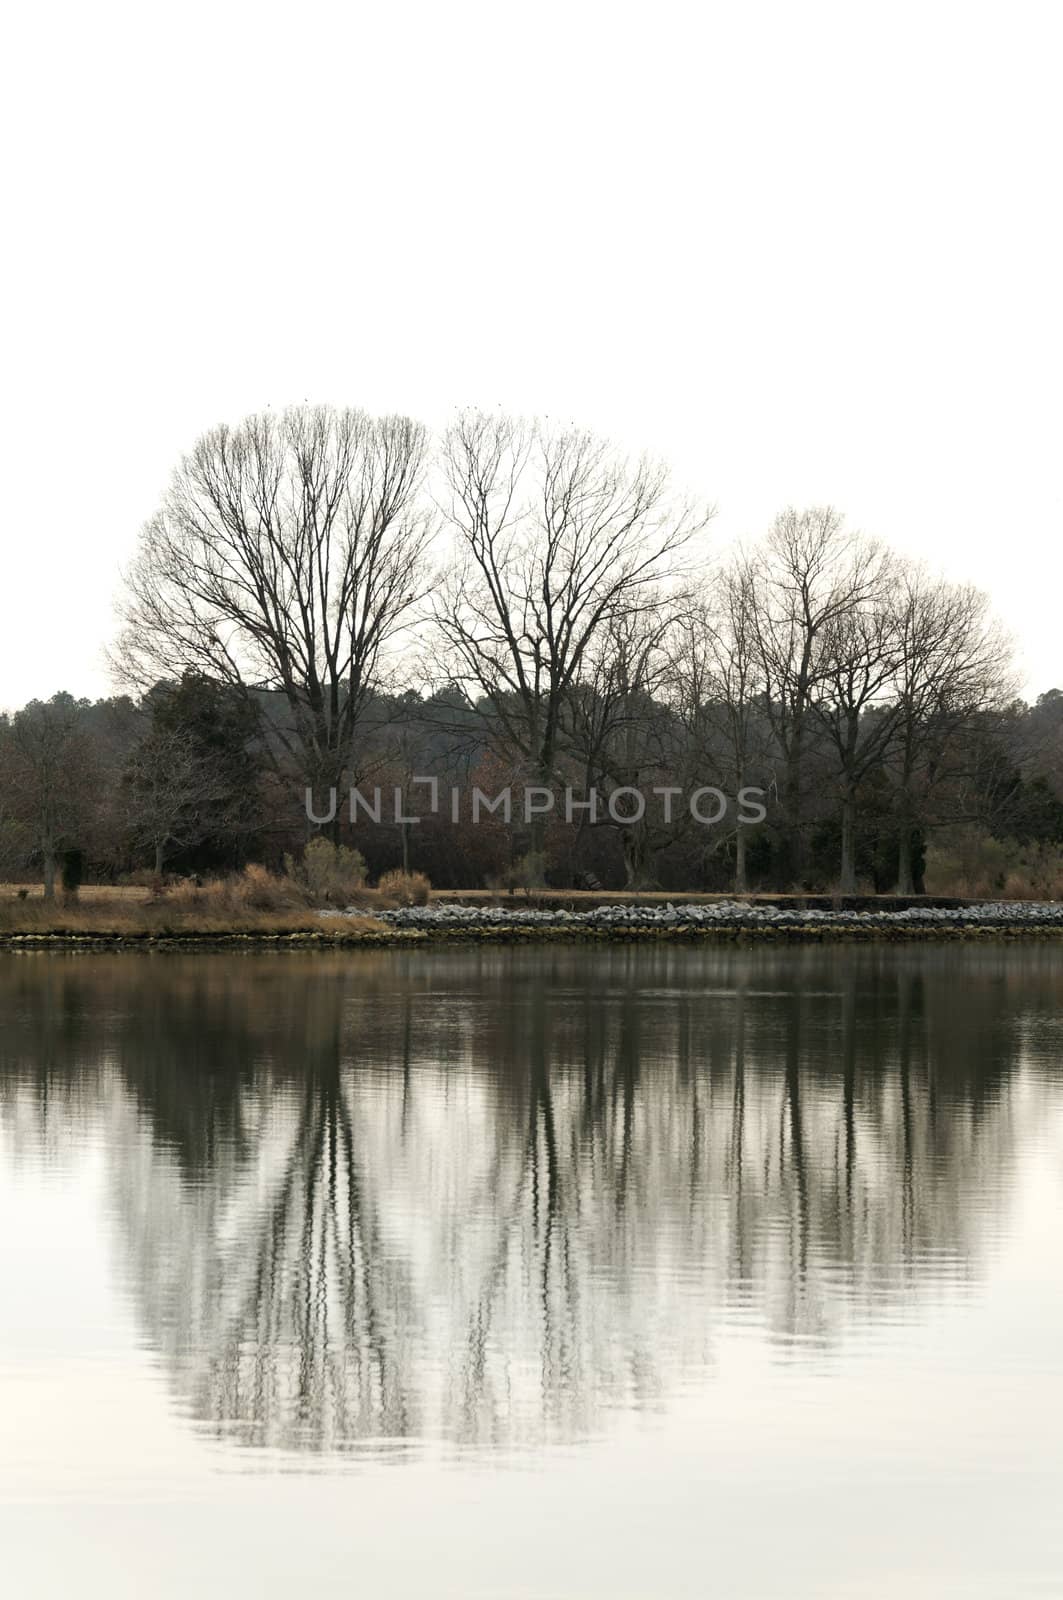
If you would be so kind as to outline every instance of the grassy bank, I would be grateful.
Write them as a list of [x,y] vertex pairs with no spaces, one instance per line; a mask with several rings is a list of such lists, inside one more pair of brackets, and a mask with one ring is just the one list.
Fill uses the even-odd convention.
[[316,912],[274,912],[249,910],[228,915],[214,910],[179,909],[143,903],[132,906],[87,903],[75,905],[21,906],[15,915],[5,906],[0,906],[0,946],[64,942],[109,943],[233,941],[242,940],[319,942],[334,945],[390,936],[391,931],[370,916],[324,918]]
[[46,902],[41,893],[6,885],[0,891],[0,944],[71,942],[112,943],[261,940],[273,942],[283,939],[334,944],[353,942],[388,931],[370,915],[325,919],[308,898],[283,880],[259,873],[202,885],[182,884],[155,895],[145,888],[92,888],[75,897]]

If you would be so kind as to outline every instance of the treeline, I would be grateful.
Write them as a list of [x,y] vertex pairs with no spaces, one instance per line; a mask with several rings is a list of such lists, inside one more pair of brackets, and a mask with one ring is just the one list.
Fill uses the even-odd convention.
[[[118,878],[130,873],[222,871],[256,860],[274,865],[308,838],[307,790],[329,834],[360,848],[373,874],[397,865],[424,870],[437,885],[601,883],[609,887],[923,889],[927,841],[945,839],[970,854],[1004,839],[1053,855],[1063,841],[1063,694],[1054,689],[1027,707],[1014,694],[1010,648],[978,590],[947,581],[847,527],[832,508],[784,511],[764,538],[720,563],[705,539],[711,510],[676,495],[660,462],[624,458],[590,433],[479,413],[464,413],[433,448],[424,428],[409,419],[306,407],[210,431],[180,463],[126,577],[114,667],[128,693],[93,704],[60,695],[0,721],[0,851],[4,876]],[[550,814],[472,817],[467,795],[512,786],[568,795]],[[710,785],[730,798],[718,822],[706,828],[679,799]],[[385,792],[381,823],[352,821],[344,799],[351,786]],[[740,826],[737,796],[762,789],[765,820]],[[428,775],[447,799],[432,809]],[[987,853],[1000,877],[1008,859]]]

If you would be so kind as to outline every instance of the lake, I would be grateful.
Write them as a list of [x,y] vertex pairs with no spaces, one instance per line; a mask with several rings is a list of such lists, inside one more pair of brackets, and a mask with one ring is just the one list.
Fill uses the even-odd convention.
[[0,954],[0,1580],[11,1599],[290,1595],[561,1600],[694,1597],[1063,1596],[1063,944],[449,948],[345,954]]

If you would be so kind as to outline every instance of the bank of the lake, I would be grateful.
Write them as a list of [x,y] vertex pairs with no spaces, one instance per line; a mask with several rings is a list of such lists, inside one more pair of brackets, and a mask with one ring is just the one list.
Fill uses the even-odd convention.
[[556,895],[533,902],[501,903],[481,898],[439,898],[426,905],[322,912],[286,919],[283,915],[225,923],[161,916],[148,905],[127,909],[122,917],[94,916],[90,907],[58,908],[49,923],[0,930],[0,949],[196,947],[203,950],[242,947],[321,949],[416,946],[458,942],[516,943],[773,941],[778,942],[991,940],[1058,937],[1063,931],[1063,903],[1014,901],[972,902],[858,898],[835,902],[814,898],[727,900],[665,899],[659,896],[583,902]]

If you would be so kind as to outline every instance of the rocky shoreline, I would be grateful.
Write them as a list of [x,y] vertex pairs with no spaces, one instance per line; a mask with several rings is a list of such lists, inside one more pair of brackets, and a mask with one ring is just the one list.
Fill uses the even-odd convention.
[[168,949],[306,949],[409,948],[462,941],[500,944],[666,940],[680,942],[771,939],[790,942],[938,940],[1063,936],[1063,902],[973,902],[946,906],[916,905],[876,910],[720,900],[705,902],[599,904],[585,910],[444,902],[372,912],[373,927],[352,930],[350,920],[367,917],[364,909],[322,913],[320,928],[264,931],[149,929],[64,929],[0,933],[0,950]]
[[479,930],[563,930],[574,934],[651,931],[830,933],[879,932],[890,934],[952,933],[973,930],[1063,932],[1063,902],[980,902],[946,908],[925,906],[873,911],[845,908],[832,910],[724,900],[708,903],[621,904],[597,906],[586,911],[450,904],[405,907],[375,913],[376,919],[393,928],[440,934]]

